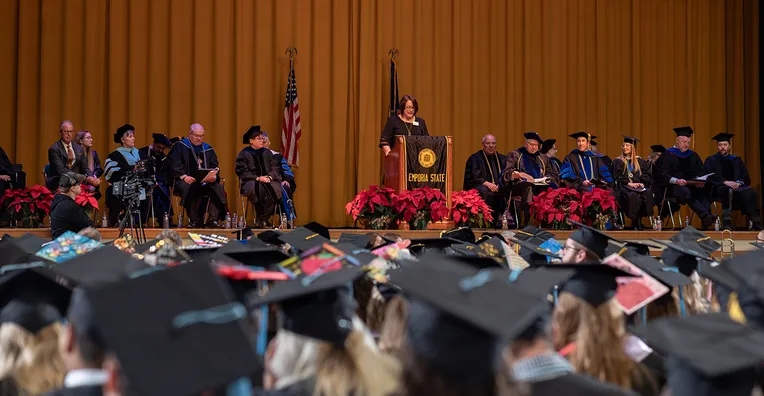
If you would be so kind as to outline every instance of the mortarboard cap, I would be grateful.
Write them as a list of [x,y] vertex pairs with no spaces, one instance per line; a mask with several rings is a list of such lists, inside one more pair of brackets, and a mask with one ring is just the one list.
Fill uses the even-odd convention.
[[731,138],[735,136],[734,134],[723,133],[719,133],[713,137],[712,136],[712,140],[716,140],[718,142],[726,141],[729,142]]
[[87,296],[85,289],[77,288],[72,293],[68,312],[66,316],[67,320],[71,323],[73,328],[79,339],[87,339],[98,347],[104,350],[108,349],[104,341],[101,333],[96,324],[96,319],[94,314],[92,305]]
[[540,266],[530,267],[520,270],[514,270],[509,273],[509,280],[512,285],[520,288],[531,294],[536,294],[541,298],[545,298],[555,286],[564,284],[568,280],[576,273],[576,270],[567,266],[562,266],[554,264],[550,265],[545,264]]
[[173,144],[183,139],[181,138],[183,137],[181,137],[177,136],[179,137],[173,137],[169,139],[172,144],[173,142]]
[[360,248],[356,245],[347,243],[333,243],[332,246],[340,251],[344,255],[343,262],[346,262],[351,265],[360,266],[364,266],[368,264],[378,257],[369,250],[364,248]]
[[501,268],[505,268],[505,266],[500,262],[490,257],[481,256],[456,255],[448,257],[451,259],[457,261],[461,263],[469,265],[478,270],[484,269]]
[[528,226],[525,227],[521,230],[516,231],[513,237],[518,240],[528,240],[534,243],[539,245],[545,242],[550,239],[556,237],[553,233],[540,229],[534,226]]
[[556,142],[556,139],[546,139],[542,144],[540,151],[542,154],[546,154],[549,150],[553,148]]
[[618,286],[617,277],[633,277],[633,275],[611,266],[597,263],[599,264],[552,264],[561,268],[569,268],[575,270],[575,274],[562,286],[561,291],[570,293],[596,307],[615,297]]
[[502,242],[507,243],[507,241],[505,237],[500,233],[494,232],[483,232],[480,238],[475,241],[476,245],[482,243],[491,238],[495,237],[502,241]]
[[761,242],[757,241],[755,242],[751,242],[751,245],[757,248],[758,249],[764,249],[764,242]]
[[224,279],[233,292],[236,300],[248,308],[253,307],[252,302],[260,292],[265,281],[285,281],[290,279],[288,275],[282,272],[276,271],[257,271],[250,268],[239,266],[217,266],[216,273]]
[[629,143],[633,145],[634,145],[640,141],[638,138],[624,135],[623,138],[625,143]]
[[650,147],[653,152],[656,152],[663,153],[667,150],[665,146],[658,144],[654,145],[651,145]]
[[220,249],[220,246],[198,245],[189,245],[180,247],[178,249],[190,257],[191,261],[203,261],[207,262],[212,259],[216,251]]
[[408,248],[411,252],[413,254],[420,256],[428,252],[439,252],[449,254],[453,253],[452,244],[462,244],[463,241],[447,237],[445,238],[425,238],[411,239],[411,243]]
[[652,240],[666,246],[661,255],[661,259],[666,266],[671,267],[675,267],[680,272],[689,277],[698,268],[698,259],[709,259],[702,249],[695,241],[681,241],[669,243],[665,243],[655,239]]
[[361,234],[344,232],[340,234],[338,239],[338,243],[349,243],[354,245],[360,248],[366,248],[369,242],[370,237],[369,234]]
[[12,239],[3,239],[0,243],[0,267],[10,264],[14,264],[27,263],[31,261],[38,261],[41,259],[33,254],[28,253],[25,249],[15,243],[19,238],[14,238]]
[[248,376],[262,369],[262,364],[258,358],[245,320],[249,314],[242,304],[234,301],[233,294],[207,263],[188,263],[87,292],[93,307],[98,327],[109,349],[114,351],[136,394],[168,395],[195,394],[220,386],[242,376]]
[[302,226],[302,227],[306,228],[320,235],[328,240],[331,240],[331,236],[328,228],[321,224],[316,222],[311,222],[309,223]]
[[121,144],[121,138],[129,131],[135,131],[135,127],[129,124],[124,124],[123,126],[119,127],[116,131],[114,135],[114,143]]
[[353,329],[352,321],[355,309],[355,304],[350,287],[351,283],[363,274],[361,268],[356,267],[304,276],[288,281],[275,284],[265,295],[252,300],[253,306],[279,302],[283,313],[283,328],[294,333],[324,341],[342,347],[347,337]]
[[441,232],[440,237],[442,238],[446,237],[469,243],[475,243],[475,235],[473,231],[470,227],[460,227],[458,228],[452,229]]
[[144,243],[137,246],[134,252],[141,253],[148,251],[157,244],[160,240],[161,239],[151,239]]
[[725,260],[719,266],[724,268],[741,282],[747,286],[747,289],[755,293],[760,301],[764,303],[764,252],[758,250],[738,255]]
[[573,232],[569,238],[575,241],[583,246],[593,253],[597,255],[600,259],[605,258],[606,250],[608,245],[608,241],[611,240],[622,243],[623,242],[601,231],[582,223],[567,219],[569,223],[579,226],[580,228]]
[[596,146],[599,144],[592,138],[590,141],[591,146]]
[[35,334],[48,325],[63,318],[69,304],[71,293],[69,289],[55,281],[53,276],[47,273],[42,262],[32,263],[39,264],[39,268],[33,268],[30,264],[19,270],[7,272],[0,277],[0,319],[0,323],[14,323]]
[[506,271],[477,270],[470,266],[437,256],[428,255],[420,259],[417,265],[408,266],[391,274],[391,281],[402,288],[410,303],[407,324],[407,334],[413,353],[438,372],[451,378],[473,380],[493,378],[497,357],[501,356],[505,341],[513,338],[535,323],[538,317],[548,313],[548,304],[537,296],[507,285]]
[[590,134],[582,131],[580,131],[569,135],[571,138],[576,139],[580,138],[581,137],[587,138],[587,140],[591,141],[591,140],[596,138],[596,136]]
[[662,246],[642,241],[624,241],[624,244],[621,246],[611,241],[606,252],[606,256],[613,254],[617,254],[626,257],[641,256],[650,255],[650,248],[658,249],[662,248]]
[[246,241],[246,245],[255,248],[268,248],[272,247],[272,246],[258,238],[250,238],[250,239]]
[[131,274],[149,267],[146,263],[127,254],[112,246],[105,246],[51,267],[54,273],[79,285],[87,287],[93,287],[128,279]]
[[678,136],[691,137],[694,133],[693,129],[689,126],[682,126],[684,127],[679,127],[673,128],[673,130],[676,134]]
[[168,147],[172,145],[172,143],[168,137],[164,134],[160,133],[152,133],[152,138],[154,142],[163,144]]
[[513,242],[521,246],[519,254],[530,266],[543,265],[548,263],[548,257],[559,259],[561,257],[547,250],[542,248],[531,240],[515,240]]
[[686,275],[680,272],[671,270],[671,268],[664,265],[657,259],[651,256],[638,255],[627,258],[629,261],[640,269],[666,286],[671,288],[691,284],[692,280]]
[[260,248],[256,249],[251,249],[228,252],[225,255],[240,263],[250,266],[262,267],[267,270],[277,267],[277,264],[292,257],[278,249],[268,248]]
[[330,239],[326,238],[317,232],[305,227],[299,227],[291,231],[283,233],[277,237],[279,240],[290,245],[300,251],[306,251],[316,247],[331,242]]
[[673,242],[682,241],[695,241],[705,252],[709,256],[721,247],[720,243],[698,230],[692,226],[687,226],[669,239]]
[[542,145],[544,141],[543,140],[538,133],[534,132],[528,132],[524,133],[525,140],[536,140],[540,146],[541,145]]
[[277,230],[267,230],[257,234],[257,239],[258,239],[270,245],[282,245],[285,243],[278,238],[284,234],[284,232]]
[[635,333],[660,354],[676,359],[696,370],[698,379],[703,378],[707,379],[720,377],[750,367],[756,366],[764,360],[764,333],[755,330],[730,318],[727,313],[712,313],[683,317],[665,317],[654,320],[645,326],[634,329]]
[[42,247],[46,243],[50,242],[50,240],[37,236],[33,234],[28,233],[17,238],[13,241],[16,245],[20,247],[29,254],[35,255]]
[[243,135],[242,139],[243,139],[242,143],[246,145],[250,145],[250,140],[260,134],[261,134],[261,128],[258,124],[257,126],[251,126]]
[[251,227],[245,227],[245,228],[237,230],[231,233],[235,235],[237,240],[246,240],[251,237],[255,235],[254,234]]

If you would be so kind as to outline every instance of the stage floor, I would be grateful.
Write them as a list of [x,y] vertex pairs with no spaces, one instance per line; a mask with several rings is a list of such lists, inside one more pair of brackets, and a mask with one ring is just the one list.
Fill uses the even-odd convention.
[[[607,234],[619,239],[633,241],[648,240],[652,238],[665,241],[677,232],[669,230],[660,232],[649,230],[644,231],[611,231]],[[756,249],[750,242],[755,242],[758,231],[737,231],[732,234],[736,252],[752,250]],[[0,228],[0,235],[20,236],[29,233],[45,238],[51,238],[50,230],[46,228],[29,229],[15,228]],[[175,229],[184,239],[188,238],[188,233],[214,234],[234,238],[236,229],[200,229],[180,228]],[[418,238],[436,238],[440,236],[441,230],[391,230],[382,232],[395,232],[403,238],[411,239]],[[359,229],[330,229],[330,233],[333,240],[337,240],[342,233],[365,234],[371,230]],[[107,241],[115,239],[119,236],[119,230],[115,228],[99,228],[103,239]],[[163,229],[157,228],[145,228],[147,238],[151,239],[156,237]],[[569,236],[572,231],[555,231],[556,238],[561,242]],[[722,237],[722,232],[716,231],[708,231],[704,233],[715,240],[720,241]],[[501,230],[473,229],[477,238],[484,232],[497,232]],[[256,234],[266,230],[252,230]]]

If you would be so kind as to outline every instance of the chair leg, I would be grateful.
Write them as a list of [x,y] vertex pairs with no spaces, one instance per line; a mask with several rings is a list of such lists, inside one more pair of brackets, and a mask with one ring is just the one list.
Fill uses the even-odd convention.
[[674,214],[669,201],[666,201],[671,219],[672,225],[672,230],[675,230],[676,228],[676,223],[674,218]]

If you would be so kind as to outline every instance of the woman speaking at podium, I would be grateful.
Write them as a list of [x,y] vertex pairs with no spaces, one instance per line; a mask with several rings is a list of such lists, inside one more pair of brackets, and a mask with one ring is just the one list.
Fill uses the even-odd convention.
[[418,109],[418,102],[412,95],[406,94],[401,99],[399,105],[400,110],[389,118],[382,132],[379,146],[387,157],[395,143],[395,137],[400,135],[405,136],[419,135],[420,136],[429,136],[429,134],[424,119],[416,116]]

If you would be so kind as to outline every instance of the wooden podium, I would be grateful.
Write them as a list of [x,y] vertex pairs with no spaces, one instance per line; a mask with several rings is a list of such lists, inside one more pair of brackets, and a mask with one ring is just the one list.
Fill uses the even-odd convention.
[[[383,185],[393,189],[397,192],[408,189],[409,172],[406,152],[407,142],[407,137],[403,136],[396,136],[396,142],[389,155],[383,157],[384,182]],[[450,136],[445,136],[447,147],[445,178],[445,188],[446,204],[449,209],[451,208],[452,189],[453,183],[452,179],[453,175],[452,168],[452,142],[453,138]],[[429,229],[448,229],[453,227],[453,223],[448,216],[444,221],[430,224]],[[408,139],[418,139],[420,136],[410,136]]]

